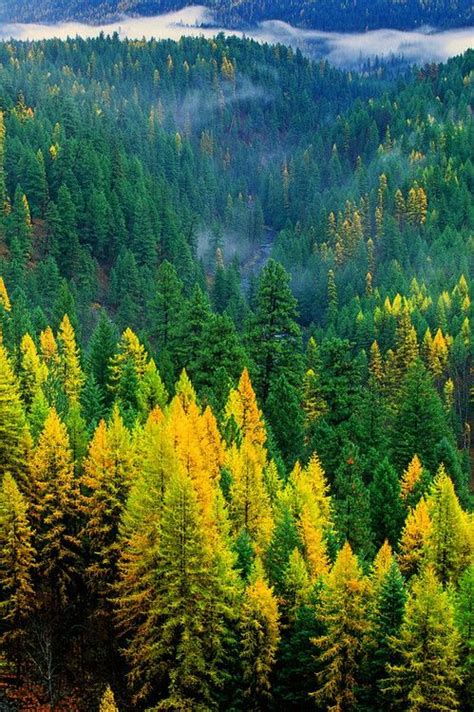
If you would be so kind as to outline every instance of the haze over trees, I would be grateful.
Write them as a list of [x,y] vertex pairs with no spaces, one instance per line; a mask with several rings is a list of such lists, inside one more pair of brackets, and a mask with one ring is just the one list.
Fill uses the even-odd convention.
[[280,20],[297,26],[332,31],[362,31],[387,27],[401,29],[428,26],[437,28],[460,27],[473,25],[473,8],[470,0],[431,0],[423,2],[416,0],[401,3],[394,0],[360,0],[356,3],[349,4],[340,0],[245,0],[238,2],[229,0],[136,0],[58,0],[52,4],[49,0],[37,0],[33,3],[23,0],[0,0],[0,18],[7,22],[18,22],[80,20],[94,23],[113,20],[124,14],[135,16],[157,15],[178,10],[191,5],[202,5],[211,9],[215,22],[232,27],[253,26],[264,20]]

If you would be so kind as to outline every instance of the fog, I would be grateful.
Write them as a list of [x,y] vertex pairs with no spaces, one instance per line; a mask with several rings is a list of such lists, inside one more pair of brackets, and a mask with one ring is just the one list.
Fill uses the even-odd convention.
[[216,25],[209,10],[199,5],[176,12],[154,17],[138,18],[124,17],[115,23],[101,26],[92,26],[72,22],[53,25],[27,24],[5,24],[0,27],[0,37],[6,39],[12,38],[26,40],[73,37],[77,35],[85,38],[97,36],[101,31],[108,35],[117,32],[121,38],[139,39],[143,38],[178,39],[183,35],[213,37],[217,32],[250,37],[262,42],[274,43],[278,42],[300,48],[302,52],[314,58],[326,58],[332,63],[341,67],[359,66],[362,61],[377,56],[381,57],[402,56],[409,62],[441,61],[463,52],[474,45],[474,27],[442,32],[437,32],[430,28],[407,32],[386,29],[356,34],[333,33],[299,29],[279,21],[263,22],[253,30],[245,33],[226,29]]

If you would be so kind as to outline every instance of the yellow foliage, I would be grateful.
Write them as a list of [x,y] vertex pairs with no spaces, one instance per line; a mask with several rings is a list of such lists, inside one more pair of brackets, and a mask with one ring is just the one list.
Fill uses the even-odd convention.
[[401,571],[406,575],[410,576],[418,572],[425,556],[425,549],[428,538],[430,534],[432,524],[426,501],[423,497],[415,507],[408,514],[401,537],[400,544],[399,563]]
[[401,497],[405,502],[410,494],[411,494],[423,475],[423,468],[419,457],[415,454],[412,459],[407,468],[404,472],[401,479]]
[[258,406],[255,392],[252,386],[248,370],[244,369],[237,387],[230,392],[225,411],[225,418],[228,423],[232,417],[243,438],[249,439],[252,444],[263,447],[266,441],[266,436],[265,427],[262,414]]
[[2,306],[4,310],[8,312],[11,311],[11,305],[9,297],[4,281],[2,277],[0,277],[0,306]]

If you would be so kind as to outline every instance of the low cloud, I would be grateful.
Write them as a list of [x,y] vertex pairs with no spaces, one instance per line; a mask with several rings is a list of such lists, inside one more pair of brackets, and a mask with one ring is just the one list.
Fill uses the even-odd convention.
[[212,14],[207,8],[196,6],[156,17],[133,18],[125,17],[114,23],[101,26],[93,26],[71,22],[52,25],[30,24],[7,24],[0,27],[0,37],[5,39],[34,40],[80,36],[84,38],[95,37],[101,32],[107,34],[118,33],[120,37],[133,39],[150,38],[178,40],[182,36],[203,36],[209,38],[221,31],[229,35],[246,36],[262,42],[288,44],[314,58],[325,58],[338,67],[356,67],[369,58],[400,56],[411,62],[443,61],[474,46],[474,27],[440,32],[428,28],[408,32],[384,29],[363,33],[335,33],[300,29],[279,21],[265,21],[256,28],[245,33],[216,26]]

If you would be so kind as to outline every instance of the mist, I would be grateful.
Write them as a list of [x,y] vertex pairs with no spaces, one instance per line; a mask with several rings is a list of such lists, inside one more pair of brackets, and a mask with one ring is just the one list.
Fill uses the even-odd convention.
[[52,25],[30,24],[6,24],[0,27],[0,39],[34,40],[80,36],[84,38],[96,37],[101,31],[107,34],[117,33],[121,38],[140,39],[178,39],[183,36],[202,36],[210,38],[221,32],[228,35],[247,36],[261,42],[286,44],[298,49],[314,59],[324,58],[336,66],[347,68],[358,67],[363,62],[376,56],[380,58],[402,57],[409,62],[443,61],[452,56],[457,55],[474,46],[474,27],[440,32],[436,32],[432,27],[410,32],[384,29],[356,34],[334,33],[300,29],[279,21],[265,21],[253,30],[244,33],[220,27],[215,23],[211,11],[201,6],[195,6],[156,17],[143,17],[139,18],[125,17],[114,23],[100,26],[94,26],[71,22]]

